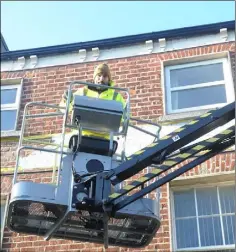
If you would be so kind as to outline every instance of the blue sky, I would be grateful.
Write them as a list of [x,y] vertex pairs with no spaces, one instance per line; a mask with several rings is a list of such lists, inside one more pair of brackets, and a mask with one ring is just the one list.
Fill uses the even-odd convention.
[[234,20],[235,18],[235,1],[60,1],[1,1],[1,31],[10,50],[16,50],[63,44],[86,41],[130,35],[198,25]]

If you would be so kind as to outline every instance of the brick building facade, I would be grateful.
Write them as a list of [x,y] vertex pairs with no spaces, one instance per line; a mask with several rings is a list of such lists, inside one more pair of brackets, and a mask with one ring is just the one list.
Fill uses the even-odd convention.
[[[209,109],[234,101],[235,44],[234,27],[234,21],[216,24],[186,28],[150,34],[125,37],[118,43],[119,38],[83,43],[85,44],[42,48],[2,53],[1,74],[1,91],[16,89],[15,103],[8,108],[1,110],[2,118],[12,118],[14,126],[10,123],[1,123],[1,210],[5,208],[5,200],[10,192],[23,112],[26,103],[32,101],[43,101],[50,104],[59,104],[63,91],[68,87],[69,81],[80,80],[91,82],[94,68],[99,62],[105,62],[109,64],[114,80],[118,87],[129,88],[131,93],[131,111],[133,117],[156,122],[162,125],[161,135],[165,135],[176,128]],[[200,248],[204,251],[220,249],[224,251],[233,251],[234,243],[233,207],[235,194],[233,194],[235,158],[234,149],[231,148],[200,165],[160,189],[160,208],[161,226],[150,245],[141,249],[111,247],[105,251],[122,252],[127,251],[196,251]],[[106,250],[101,245],[53,239],[45,242],[42,237],[13,233],[6,226],[3,230],[2,251],[66,251],[97,252]],[[33,167],[26,168],[22,166],[19,175],[19,179],[25,179],[37,182],[50,183],[53,169],[45,166]],[[55,134],[59,132],[61,124],[48,121],[44,122],[43,131],[38,121],[32,122],[27,133]],[[204,194],[212,198],[216,197],[217,205],[210,210],[206,207],[202,214],[205,219],[200,216],[200,204],[204,205],[208,199]],[[138,140],[135,131],[128,141],[130,145],[126,150],[130,153],[136,150],[130,144],[135,141],[140,141],[136,149],[146,144],[145,140]],[[195,87],[196,93],[187,87],[179,90],[177,84],[183,82],[182,87],[185,85],[183,75],[187,78],[188,85],[200,85]],[[212,241],[204,230],[211,230],[211,225],[217,227]],[[184,205],[188,210],[181,212],[181,206],[187,199],[190,205]],[[17,116],[6,114],[10,111],[16,111]],[[224,209],[222,204],[229,201],[229,207]],[[198,216],[188,213],[192,210],[198,212]],[[202,93],[207,93],[210,101],[205,101],[206,97]],[[192,102],[192,96],[197,102]],[[209,97],[213,93],[214,99]]]

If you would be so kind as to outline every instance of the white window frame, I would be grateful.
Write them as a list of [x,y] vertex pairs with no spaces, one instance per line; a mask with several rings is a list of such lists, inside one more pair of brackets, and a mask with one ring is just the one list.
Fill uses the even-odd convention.
[[[234,90],[232,78],[232,75],[228,58],[224,57],[225,58],[216,59],[204,60],[200,60],[197,62],[189,63],[185,63],[177,65],[167,66],[164,67],[165,79],[166,99],[166,113],[169,114],[176,113],[187,112],[206,109],[210,109],[223,106],[234,101],[235,99],[234,94]],[[174,91],[186,90],[203,87],[207,87],[211,86],[220,85],[220,84],[224,84],[225,85],[226,95],[226,103],[220,103],[195,107],[180,109],[172,109],[171,92]],[[199,84],[187,85],[187,86],[171,88],[170,77],[170,71],[173,70],[197,66],[213,64],[215,63],[222,63],[223,65],[223,70],[224,80],[222,81],[218,81],[210,82]]]
[[[217,193],[218,203],[219,201],[219,187],[234,186],[235,186],[235,182],[222,182],[224,183],[217,182],[219,183],[203,184],[197,184],[193,186],[184,186],[180,188],[171,188],[170,193],[170,199],[171,209],[170,207],[171,213],[171,225],[173,237],[172,238],[172,243],[173,251],[180,252],[188,252],[195,251],[193,252],[200,251],[198,252],[203,251],[203,252],[215,250],[224,250],[227,252],[227,249],[233,249],[235,248],[235,244],[229,245],[222,245],[212,246],[184,248],[178,249],[177,247],[175,217],[174,194],[174,192],[180,191],[184,191],[193,189],[194,191],[195,203],[196,205],[196,189],[199,188],[208,188],[217,187]],[[222,216],[230,215],[232,214],[225,213],[227,214],[222,214],[220,209],[219,208],[219,213],[221,224],[222,225]],[[198,240],[200,240],[199,231],[199,222],[197,218]],[[221,225],[222,229],[222,235],[223,243],[225,243],[224,232],[223,228]],[[198,214],[198,210],[195,217],[199,218]],[[220,208],[220,203],[219,206]],[[185,217],[188,218],[190,217]]]
[[16,98],[15,103],[7,104],[1,104],[1,111],[17,110],[16,111],[16,118],[15,122],[14,129],[10,130],[1,130],[1,132],[7,132],[16,131],[17,127],[18,119],[19,115],[20,105],[22,90],[22,80],[18,80],[17,82],[20,84],[15,84],[16,83],[16,80],[14,80],[14,84],[10,84],[6,83],[9,81],[7,80],[5,84],[3,79],[1,87],[1,92],[2,90],[17,89],[16,96]]

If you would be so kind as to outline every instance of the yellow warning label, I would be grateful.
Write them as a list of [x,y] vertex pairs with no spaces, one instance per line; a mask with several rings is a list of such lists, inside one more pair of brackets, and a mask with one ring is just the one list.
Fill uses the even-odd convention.
[[149,173],[153,174],[157,174],[163,170],[159,169],[154,169]]
[[199,117],[203,118],[208,116],[212,114],[210,113],[206,113],[202,115]]
[[177,162],[176,161],[168,160],[164,162],[164,165],[171,166],[176,164]]
[[142,177],[141,177],[135,181],[141,182],[145,182],[144,181],[148,180],[148,178],[144,176]]
[[220,139],[218,138],[209,138],[211,139],[207,139],[206,142],[215,142]]
[[179,128],[174,131],[175,133],[183,131],[185,128]]
[[124,187],[121,189],[127,190],[129,190],[135,187],[132,185],[128,185]]
[[111,198],[115,198],[121,195],[122,194],[116,193],[114,193],[109,196]]
[[149,145],[148,144],[147,148],[153,147],[159,144],[157,143],[153,143]]
[[194,120],[189,123],[188,124],[188,125],[192,125],[198,122],[200,120]]
[[206,146],[200,145],[198,145],[192,148],[194,150],[200,150],[204,148]]
[[227,130],[229,129],[225,130],[219,134],[223,134],[226,135],[234,131],[232,130]]
[[136,152],[132,155],[138,155],[144,152],[144,150],[140,150]]
[[171,137],[172,136],[167,135],[163,137],[162,136],[161,140],[165,140]]
[[192,154],[188,153],[183,153],[181,154],[180,154],[177,156],[176,157],[182,158],[186,158],[190,156]]

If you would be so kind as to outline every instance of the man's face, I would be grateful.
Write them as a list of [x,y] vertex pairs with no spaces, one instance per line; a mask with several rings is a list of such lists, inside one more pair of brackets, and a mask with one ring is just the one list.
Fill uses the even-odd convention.
[[94,80],[95,84],[97,84],[108,85],[109,81],[109,79],[107,75],[100,73],[102,74],[97,74]]

